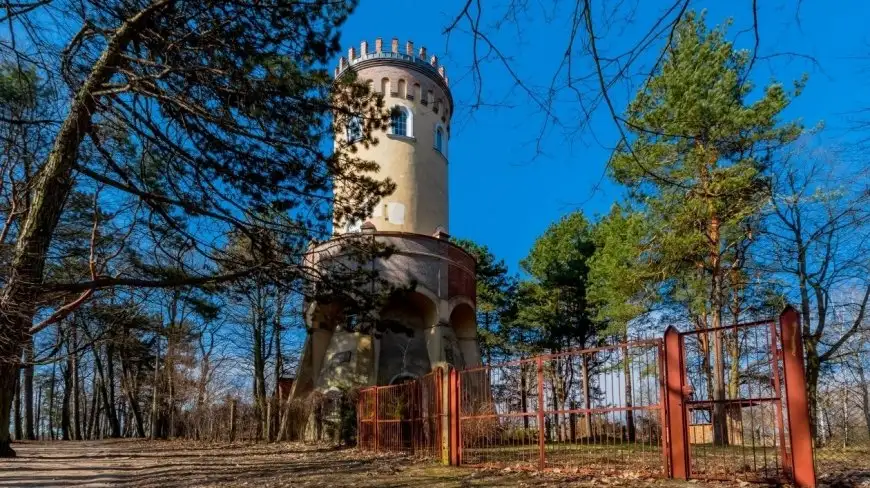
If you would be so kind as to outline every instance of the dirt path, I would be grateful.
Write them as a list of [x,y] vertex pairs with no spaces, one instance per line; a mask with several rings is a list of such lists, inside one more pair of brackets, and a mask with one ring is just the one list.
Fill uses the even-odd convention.
[[130,440],[15,443],[19,458],[0,461],[0,487],[49,487],[60,486],[187,488],[211,486],[254,487],[351,487],[355,488],[386,487],[392,488],[549,487],[573,486],[602,488],[611,486],[678,488],[706,486],[701,483],[684,483],[667,480],[649,480],[626,477],[591,478],[559,474],[540,475],[507,471],[486,471],[449,467],[393,456],[377,456],[352,450],[338,450],[295,444],[255,445],[221,445],[184,442],[150,442]]

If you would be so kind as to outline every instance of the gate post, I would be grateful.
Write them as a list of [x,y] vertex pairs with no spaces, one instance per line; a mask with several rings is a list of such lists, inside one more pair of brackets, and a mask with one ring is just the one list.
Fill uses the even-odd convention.
[[445,449],[446,459],[447,464],[457,466],[461,464],[460,450],[459,405],[459,375],[455,368],[450,367],[447,376],[448,381],[444,382],[446,387],[445,392],[447,400],[447,414],[445,417],[445,424],[447,449]]
[[801,327],[798,312],[788,305],[779,317],[782,346],[783,374],[788,416],[789,439],[791,444],[791,466],[787,466],[791,471],[796,486],[800,488],[815,488],[816,482],[813,454],[813,443],[811,434],[805,374]]
[[373,387],[374,399],[374,412],[373,421],[374,443],[374,451],[378,452],[379,450],[379,389],[378,385]]
[[663,406],[666,410],[664,432],[666,443],[664,449],[670,465],[670,474],[672,478],[688,479],[690,473],[686,415],[684,400],[685,372],[683,360],[682,341],[679,332],[672,326],[668,326],[664,336],[665,394],[666,402]]

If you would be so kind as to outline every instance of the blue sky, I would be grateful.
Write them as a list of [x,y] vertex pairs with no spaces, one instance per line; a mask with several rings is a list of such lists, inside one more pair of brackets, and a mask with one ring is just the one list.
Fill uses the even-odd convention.
[[[564,214],[581,208],[589,218],[605,212],[624,194],[621,188],[606,181],[594,192],[618,133],[603,105],[595,110],[587,126],[577,127],[578,103],[567,90],[558,90],[554,110],[564,127],[551,127],[540,136],[545,118],[532,100],[514,85],[503,66],[495,62],[482,65],[484,100],[501,106],[468,110],[475,94],[470,69],[472,59],[470,37],[459,32],[448,40],[442,32],[464,5],[465,0],[446,0],[426,3],[391,0],[363,1],[344,27],[342,41],[345,50],[366,38],[372,44],[375,38],[399,37],[401,47],[408,38],[438,56],[447,67],[456,106],[452,125],[450,155],[450,234],[468,238],[487,245],[515,271],[537,237]],[[755,83],[762,85],[774,79],[789,85],[805,73],[810,77],[804,92],[787,110],[783,118],[801,118],[808,127],[824,122],[822,136],[815,138],[823,144],[845,145],[856,136],[848,134],[860,108],[870,106],[870,31],[865,27],[870,17],[870,3],[857,1],[839,1],[836,8],[826,2],[802,2],[798,12],[792,0],[759,2],[759,56],[779,55],[757,61],[754,71]],[[537,92],[546,89],[565,49],[570,27],[566,2],[539,2],[523,15],[520,31],[508,24],[492,27],[502,2],[487,1],[483,19],[492,40],[510,58],[510,66]],[[741,48],[753,47],[751,0],[725,2],[696,2],[693,9],[707,9],[707,24],[719,24],[730,18],[734,19],[728,35]],[[600,31],[599,51],[616,52],[639,38],[662,12],[664,2],[637,2],[638,6],[631,23],[615,22],[610,31]],[[624,85],[610,92],[617,110],[621,112],[633,93]],[[649,66],[661,46],[660,42],[638,66]],[[577,64],[582,70],[584,60],[577,56]],[[787,52],[803,56],[781,55]]]

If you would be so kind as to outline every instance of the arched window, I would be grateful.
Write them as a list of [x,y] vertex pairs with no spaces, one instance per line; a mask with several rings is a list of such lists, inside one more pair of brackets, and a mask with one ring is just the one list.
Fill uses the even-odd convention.
[[406,82],[403,78],[398,81],[398,87],[397,91],[400,98],[406,98]]
[[400,106],[393,107],[391,118],[390,133],[394,135],[411,137],[410,124],[409,125],[410,117],[409,112],[407,108]]
[[384,77],[381,81],[381,91],[385,98],[386,97],[390,95],[390,82],[389,78]]
[[346,136],[348,142],[354,142],[362,138],[362,124],[361,120],[359,116],[353,116],[348,122],[346,126]]
[[440,152],[446,157],[446,146],[445,133],[443,128],[440,125],[436,127],[434,135],[434,148]]

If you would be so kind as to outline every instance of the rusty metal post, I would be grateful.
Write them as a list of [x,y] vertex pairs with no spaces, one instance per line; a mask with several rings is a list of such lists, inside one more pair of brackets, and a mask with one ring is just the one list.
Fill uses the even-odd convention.
[[688,479],[690,474],[687,432],[687,421],[684,392],[685,380],[685,371],[683,362],[682,339],[679,332],[671,325],[666,331],[664,338],[666,386],[666,423],[665,427],[667,443],[665,448],[670,462],[670,473],[672,478]]
[[236,401],[234,398],[230,403],[230,410],[229,414],[230,420],[230,431],[229,435],[230,439],[230,442],[234,442],[236,434]]
[[374,430],[374,451],[377,452],[379,451],[379,412],[379,387],[373,387],[374,398],[373,432]]
[[658,377],[659,397],[659,419],[661,427],[660,438],[660,444],[662,451],[662,463],[663,473],[665,477],[671,476],[670,448],[670,444],[668,438],[668,408],[667,404],[668,400],[666,377],[667,379],[666,366],[667,365],[664,346],[664,339],[657,346]]
[[460,439],[461,433],[459,399],[460,392],[459,377],[458,373],[455,369],[451,368],[449,372],[448,383],[448,422],[449,426],[448,433],[448,443],[449,447],[448,451],[449,463],[452,465],[457,466],[461,464]]
[[544,401],[544,385],[543,364],[543,360],[541,356],[536,359],[538,391],[537,412],[538,427],[539,433],[538,437],[539,451],[539,469],[544,470],[546,465],[545,456],[545,430]]
[[783,466],[790,466],[786,446],[782,404],[782,397],[783,393],[780,380],[780,370],[779,363],[781,355],[776,324],[771,321],[770,326],[771,369],[773,384],[776,394],[776,400],[774,404],[775,414],[776,428],[778,432],[778,437],[780,456],[782,460]]
[[445,387],[449,382],[443,380],[446,373],[442,367],[437,367],[435,379],[435,388],[436,394],[435,403],[437,428],[436,432],[437,458],[443,464],[449,464],[450,461],[448,456],[449,446],[445,445],[445,440],[449,439],[449,433],[450,425],[445,412],[445,406],[449,400],[447,389]]
[[807,392],[804,365],[804,355],[799,314],[793,307],[787,306],[779,318],[782,344],[783,372],[788,418],[789,436],[791,444],[791,468],[795,485],[800,488],[815,488],[816,482],[813,454],[813,442],[811,434]]

